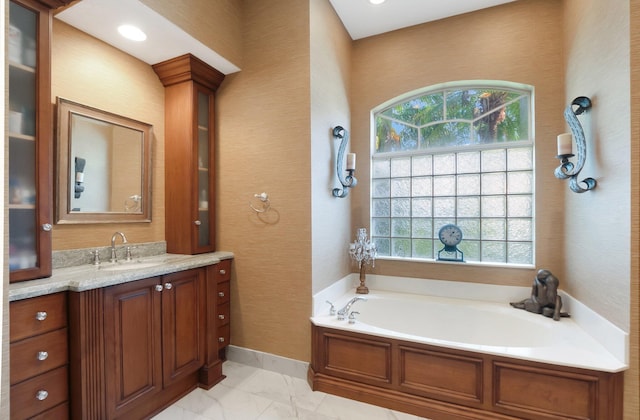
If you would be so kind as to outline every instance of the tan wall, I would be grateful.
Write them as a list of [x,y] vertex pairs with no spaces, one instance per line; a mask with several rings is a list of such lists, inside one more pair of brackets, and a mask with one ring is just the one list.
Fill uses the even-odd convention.
[[339,125],[350,131],[350,111],[349,107],[351,39],[328,0],[311,0],[310,22],[311,50],[311,169],[312,217],[312,251],[313,255],[312,270],[312,293],[316,293],[349,273],[351,268],[346,245],[353,240],[354,233],[351,228],[350,208],[353,203],[351,194],[345,198],[332,197],[332,189],[340,185],[335,166],[335,161],[339,143],[332,138],[332,128]]
[[242,38],[241,34],[242,26],[242,0],[192,0],[188,2],[177,2],[173,0],[141,0],[142,3],[159,13],[208,47],[239,67],[242,67]]
[[[536,267],[551,269],[563,281],[563,262],[560,254],[563,249],[562,212],[565,183],[555,179],[553,172],[559,161],[555,160],[557,134],[564,131],[562,112],[564,107],[562,45],[562,2],[523,0],[510,4],[359,40],[354,42],[352,76],[352,146],[363,158],[370,153],[370,110],[386,101],[404,93],[427,86],[456,80],[504,80],[535,86],[536,241]],[[479,267],[475,265],[458,266],[453,271],[450,265],[378,260],[373,271],[379,274],[505,284],[531,285],[535,270]],[[369,226],[369,180],[363,175],[354,191],[352,213],[354,226]],[[358,160],[359,173],[369,174],[369,161],[365,158]]]
[[[583,171],[585,176],[594,176],[600,183],[595,191],[578,195],[565,190],[566,206],[564,220],[566,236],[573,239],[565,246],[567,285],[573,295],[587,305],[630,333],[631,351],[631,369],[625,374],[625,419],[635,419],[640,411],[638,397],[638,240],[638,194],[637,190],[638,180],[638,113],[639,97],[633,86],[638,87],[640,64],[638,45],[638,26],[640,9],[637,1],[625,2],[614,0],[566,0],[564,13],[566,78],[565,100],[570,101],[576,96],[584,95],[593,98],[593,109],[584,120],[585,132],[590,139],[587,165]],[[630,15],[633,31],[630,38]]]
[[130,243],[164,241],[164,88],[150,66],[54,18],[52,50],[52,104],[60,96],[73,101],[148,123],[153,125],[152,162],[152,223],[72,225],[54,225],[52,238],[54,250],[70,249],[109,245],[113,231],[124,231]]
[[[235,345],[308,361],[310,357],[311,262],[311,223],[312,217],[311,192],[309,10],[309,2],[296,0],[281,0],[275,1],[249,0],[244,3],[243,44],[244,63],[242,72],[227,76],[218,91],[217,100],[218,137],[216,171],[218,196],[216,202],[219,249],[231,250],[235,255],[232,283],[232,306],[231,341]],[[271,211],[258,215],[248,206],[254,195],[265,191],[271,200]]]

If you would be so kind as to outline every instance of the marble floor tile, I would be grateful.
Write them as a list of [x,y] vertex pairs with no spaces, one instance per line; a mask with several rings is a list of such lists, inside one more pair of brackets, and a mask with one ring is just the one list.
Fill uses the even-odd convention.
[[223,372],[227,377],[221,382],[209,390],[196,389],[154,417],[153,420],[358,420],[417,420],[422,418],[320,392],[313,392],[305,380],[231,361],[226,361],[223,366]]

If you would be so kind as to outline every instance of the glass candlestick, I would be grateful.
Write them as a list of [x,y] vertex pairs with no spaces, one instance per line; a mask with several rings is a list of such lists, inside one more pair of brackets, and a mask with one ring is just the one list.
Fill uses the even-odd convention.
[[367,237],[366,228],[361,228],[357,230],[356,241],[350,244],[349,249],[350,258],[358,262],[360,274],[359,281],[360,279],[360,285],[356,288],[356,293],[363,294],[369,293],[369,291],[365,284],[366,278],[366,265],[370,264],[375,268],[375,259],[377,255],[377,248],[375,243],[370,241]]

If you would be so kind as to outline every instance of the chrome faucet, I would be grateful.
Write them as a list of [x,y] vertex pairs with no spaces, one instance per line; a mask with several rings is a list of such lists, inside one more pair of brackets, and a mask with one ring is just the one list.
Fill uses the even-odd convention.
[[111,255],[110,262],[112,263],[116,263],[117,261],[117,254],[115,244],[118,234],[122,239],[122,243],[124,244],[128,242],[124,233],[118,231],[113,234],[111,240]]
[[347,315],[348,314],[351,307],[354,303],[360,300],[365,301],[367,301],[367,299],[363,297],[357,296],[353,298],[343,307],[343,308],[337,311],[337,319],[340,320],[344,320]]

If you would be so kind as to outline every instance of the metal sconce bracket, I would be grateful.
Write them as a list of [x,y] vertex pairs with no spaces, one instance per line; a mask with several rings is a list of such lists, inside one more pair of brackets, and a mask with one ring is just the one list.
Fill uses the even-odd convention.
[[[555,169],[554,174],[557,179],[569,179],[569,186],[572,191],[578,193],[582,193],[594,189],[597,184],[596,179],[589,177],[578,182],[578,176],[583,167],[586,160],[586,142],[584,133],[581,125],[577,117],[592,106],[591,100],[587,97],[583,96],[574,99],[570,105],[565,108],[564,116],[570,128],[577,147],[577,162],[575,165],[568,159],[574,154],[560,155],[556,157],[561,160],[561,165]],[[573,106],[577,106],[574,112]],[[581,186],[581,182],[585,187]]]
[[348,195],[348,189],[357,186],[357,180],[352,174],[356,171],[353,169],[348,169],[345,171],[349,174],[345,177],[343,167],[345,150],[349,139],[349,135],[346,129],[341,126],[337,126],[333,128],[333,138],[341,140],[336,161],[336,167],[338,178],[341,184],[342,188],[333,188],[332,193],[333,197],[343,198]]

